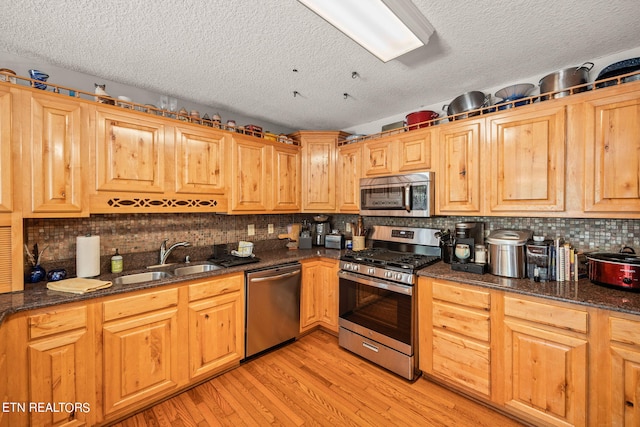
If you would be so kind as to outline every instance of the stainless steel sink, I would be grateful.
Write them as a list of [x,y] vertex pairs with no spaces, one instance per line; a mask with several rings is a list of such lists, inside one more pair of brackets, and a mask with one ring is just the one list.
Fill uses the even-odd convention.
[[224,268],[217,265],[211,264],[200,264],[198,265],[188,266],[177,268],[173,271],[175,276],[182,276],[217,270]]
[[126,275],[115,278],[112,282],[117,285],[123,285],[154,281],[159,280],[166,278],[171,277],[171,274],[163,271],[154,271],[152,272],[148,272]]

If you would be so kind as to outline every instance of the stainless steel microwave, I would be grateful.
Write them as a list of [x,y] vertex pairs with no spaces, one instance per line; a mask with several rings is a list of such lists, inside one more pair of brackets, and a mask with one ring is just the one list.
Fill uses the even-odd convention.
[[422,172],[411,174],[386,176],[360,179],[360,214],[367,216],[430,217],[434,215],[435,193],[434,172]]

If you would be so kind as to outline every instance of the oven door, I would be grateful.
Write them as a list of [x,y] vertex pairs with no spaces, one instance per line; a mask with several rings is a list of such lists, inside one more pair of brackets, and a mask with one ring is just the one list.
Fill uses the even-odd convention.
[[339,326],[350,331],[371,339],[402,353],[412,356],[415,336],[415,301],[413,297],[413,287],[364,276],[344,271],[339,271]]

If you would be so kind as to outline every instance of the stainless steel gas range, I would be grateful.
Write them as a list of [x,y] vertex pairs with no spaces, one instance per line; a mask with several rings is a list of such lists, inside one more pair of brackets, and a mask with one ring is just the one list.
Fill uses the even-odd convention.
[[440,260],[439,240],[435,235],[438,229],[375,226],[370,239],[370,248],[362,251],[346,251],[340,260],[339,283],[339,345],[409,380],[413,380],[419,376],[417,346],[417,300],[414,286],[417,281],[417,271]]

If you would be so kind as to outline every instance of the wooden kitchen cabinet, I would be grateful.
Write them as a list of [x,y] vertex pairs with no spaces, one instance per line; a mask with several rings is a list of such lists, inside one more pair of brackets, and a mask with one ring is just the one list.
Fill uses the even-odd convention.
[[174,138],[175,148],[175,160],[174,164],[175,178],[175,193],[212,194],[225,194],[228,162],[226,156],[230,138],[227,132],[219,131],[200,126],[194,126],[176,125]]
[[597,385],[599,390],[605,395],[600,399],[606,403],[601,425],[620,426],[640,426],[640,321],[637,317],[627,316],[616,313],[611,315],[608,319],[608,333],[609,337],[607,354],[611,360],[599,363],[600,370],[610,365],[609,371],[601,377],[604,381],[599,381]]
[[337,211],[341,213],[358,213],[360,209],[360,192],[359,181],[362,176],[362,145],[358,144],[342,145],[338,148],[337,161]]
[[503,379],[504,405],[509,408],[549,425],[564,426],[568,425],[577,426],[587,425],[587,388],[589,347],[587,337],[589,320],[587,312],[579,307],[553,303],[535,298],[504,296],[504,372]]
[[[37,425],[74,426],[93,425],[96,421],[96,402],[94,372],[95,347],[92,309],[82,304],[69,304],[61,306],[21,313],[9,320],[8,325],[4,325],[6,338],[11,345],[7,350],[11,356],[8,360],[4,361],[8,377],[8,387],[5,402],[22,402],[28,405],[32,402],[37,405],[43,405],[40,410],[14,411],[4,415],[2,425]],[[56,406],[46,410],[45,405],[60,405],[66,402],[65,406]]]
[[295,140],[300,142],[302,153],[302,212],[336,212],[336,156],[338,140],[344,139],[348,134],[340,131],[299,131],[289,136]]
[[277,212],[299,212],[302,206],[301,201],[301,153],[299,147],[275,142],[272,146],[272,161],[273,173],[270,210]]
[[5,85],[0,85],[0,163],[2,167],[0,171],[0,212],[13,212],[13,172],[12,145],[12,117],[14,117],[13,110],[15,103],[13,99],[16,95],[12,92]]
[[234,135],[232,139],[231,158],[231,183],[230,212],[267,212],[270,203],[269,199],[270,195],[269,189],[270,185],[268,178],[271,174],[270,151],[270,146],[256,139]]
[[481,185],[480,148],[484,141],[485,124],[484,119],[475,119],[446,125],[440,125],[437,149],[438,165],[436,179],[437,193],[436,214],[441,215],[459,215],[480,214],[483,208],[481,201]]
[[107,107],[96,107],[95,117],[96,135],[95,151],[96,175],[96,189],[99,193],[103,192],[148,193],[162,193],[166,191],[165,184],[165,122],[159,118],[145,117]]
[[217,278],[207,279],[189,285],[188,328],[189,343],[188,348],[189,376],[190,380],[206,377],[239,364],[244,357],[244,323],[245,315],[244,274],[234,274]]
[[88,216],[89,210],[86,198],[88,193],[83,172],[89,164],[88,128],[82,124],[88,122],[88,105],[74,99],[53,94],[23,92],[23,104],[28,105],[30,122],[28,126],[29,134],[23,141],[23,170],[25,174],[24,182],[23,215],[27,217],[39,217]]
[[301,332],[305,332],[317,326],[322,326],[334,332],[338,332],[338,261],[329,259],[302,260],[302,276],[301,297],[300,324]]
[[622,90],[622,85],[609,91],[594,91],[584,103],[584,121],[576,124],[584,128],[584,212],[589,216],[611,216],[628,218],[631,213],[635,215],[640,213],[640,91],[637,84],[634,84],[635,90]]
[[426,128],[384,137],[384,138],[363,142],[363,176],[380,176],[396,174],[402,174],[432,170],[431,158],[432,154],[432,139],[435,133],[431,128]]
[[474,394],[479,394],[486,398],[491,398],[491,329],[490,325],[491,293],[487,290],[444,280],[420,277],[418,287],[418,295],[420,343],[419,366],[422,371]]
[[488,139],[489,151],[489,168],[483,175],[486,180],[485,192],[488,193],[487,214],[527,212],[562,212],[565,208],[565,157],[566,145],[565,106],[557,106],[541,109],[516,111],[495,116],[487,119],[489,135]]
[[178,315],[178,288],[171,288],[152,292],[139,292],[134,295],[110,299],[102,303],[102,348],[100,366],[102,366],[102,405],[105,418],[118,413],[125,413],[128,409],[141,406],[145,402],[152,402],[155,395],[166,394],[177,389],[180,383],[178,368],[179,346]]

